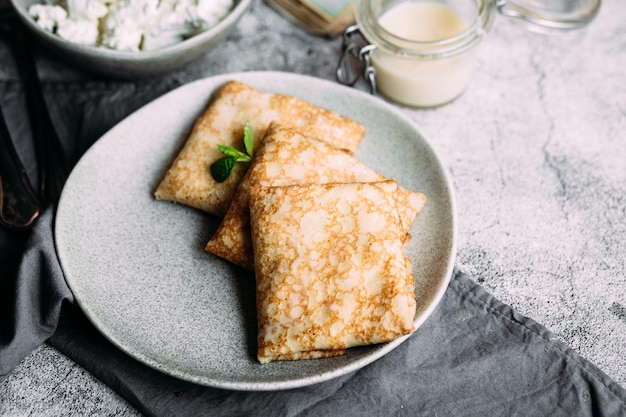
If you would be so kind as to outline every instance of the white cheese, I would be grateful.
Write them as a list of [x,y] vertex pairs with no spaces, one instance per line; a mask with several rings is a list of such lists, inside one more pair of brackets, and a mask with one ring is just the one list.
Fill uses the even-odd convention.
[[56,33],[63,38],[72,42],[87,45],[97,45],[99,34],[97,22],[86,20],[66,19],[58,22],[58,25]]
[[154,50],[172,45],[212,28],[228,14],[234,5],[234,0],[52,0],[47,4],[34,4],[29,9],[29,13],[40,27],[69,41],[77,43],[124,51]]
[[51,32],[55,31],[58,26],[58,22],[63,21],[67,19],[67,11],[63,8],[57,5],[47,5],[35,4],[30,7],[29,12],[31,16],[35,19],[40,27],[47,31]]

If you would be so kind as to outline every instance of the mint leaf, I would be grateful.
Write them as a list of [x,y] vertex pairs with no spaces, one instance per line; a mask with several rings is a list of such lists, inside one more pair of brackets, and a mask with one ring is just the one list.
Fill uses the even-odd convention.
[[226,156],[218,160],[211,164],[210,169],[211,174],[214,180],[218,182],[224,182],[229,177],[232,170],[237,162],[252,162],[253,146],[253,140],[254,142],[252,127],[249,121],[246,121],[244,128],[244,136],[243,141],[246,154],[233,147],[225,145],[217,145],[218,150]]
[[225,181],[229,176],[237,161],[235,157],[230,156],[226,156],[217,160],[210,166],[210,170],[211,174],[215,181],[220,183]]
[[225,145],[217,145],[219,151],[226,155],[234,158],[239,162],[249,162],[251,161],[251,157],[238,150],[235,148]]
[[244,129],[244,145],[246,153],[251,157],[253,156],[253,146],[254,140],[252,127],[250,122],[248,120],[245,124]]

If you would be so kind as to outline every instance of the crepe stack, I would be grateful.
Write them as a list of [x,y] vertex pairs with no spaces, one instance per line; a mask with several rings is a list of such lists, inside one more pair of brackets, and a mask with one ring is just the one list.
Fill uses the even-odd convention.
[[389,341],[412,331],[415,311],[414,281],[410,261],[403,255],[409,229],[426,202],[426,195],[405,189],[366,166],[351,155],[328,144],[302,134],[295,129],[271,123],[264,138],[235,194],[227,214],[205,249],[255,273],[258,327],[258,360],[263,363],[279,360],[297,360],[329,357],[345,354],[348,347]]
[[258,146],[271,121],[298,128],[302,133],[327,142],[338,148],[352,153],[356,150],[364,134],[365,130],[362,124],[331,111],[295,97],[273,93],[262,92],[238,81],[231,81],[219,88],[206,110],[197,120],[183,147],[160,183],[154,194],[157,199],[184,204],[221,217],[225,214],[235,189],[245,172],[245,164],[237,164],[226,181],[221,183],[215,181],[211,176],[209,166],[224,155],[218,151],[217,144],[226,145],[242,149],[244,124],[249,120],[254,130],[254,147]]
[[336,356],[344,354],[348,347],[386,342],[412,332],[415,309],[414,281],[410,261],[404,255],[403,230],[396,206],[397,184],[392,180],[381,182],[336,184],[310,184],[275,187],[251,186],[249,193],[255,271],[258,326],[258,360],[262,363],[274,361]]
[[[361,163],[352,155],[365,133],[360,123],[293,97],[259,91],[238,82],[230,82],[220,88],[208,108],[197,121],[185,144],[155,192],[156,199],[178,202],[224,217],[216,233],[206,245],[206,250],[255,273],[258,328],[258,358],[260,362],[322,358],[345,354],[348,347],[386,342],[412,332],[416,304],[411,262],[403,253],[411,226],[426,202],[426,196],[418,192],[407,190]],[[211,176],[209,166],[221,156],[217,144],[242,148],[244,124],[249,121],[254,130],[254,156],[250,164],[237,164],[226,181],[218,184]]]
[[[307,136],[294,129],[272,123],[245,176],[237,188],[227,212],[218,229],[206,245],[206,250],[248,270],[254,270],[254,263],[250,230],[250,218],[248,204],[248,192],[250,187],[255,185],[276,186],[310,183],[351,182],[371,182],[385,180],[384,176],[369,168],[349,154],[326,143]],[[407,235],[414,220],[426,202],[426,195],[399,187],[395,195],[400,212],[401,230]]]

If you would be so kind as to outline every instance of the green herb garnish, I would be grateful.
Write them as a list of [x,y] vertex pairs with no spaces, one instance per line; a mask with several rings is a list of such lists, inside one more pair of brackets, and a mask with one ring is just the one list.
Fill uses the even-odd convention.
[[223,182],[229,177],[232,170],[237,162],[249,162],[252,160],[253,152],[253,144],[254,140],[253,136],[252,127],[249,121],[244,125],[244,136],[243,140],[245,151],[244,153],[230,146],[224,145],[217,145],[219,151],[226,156],[219,159],[210,165],[210,171],[214,180],[218,182]]
[[246,153],[251,157],[253,156],[253,143],[254,141],[252,127],[249,121],[248,120],[245,124],[244,129],[244,145]]

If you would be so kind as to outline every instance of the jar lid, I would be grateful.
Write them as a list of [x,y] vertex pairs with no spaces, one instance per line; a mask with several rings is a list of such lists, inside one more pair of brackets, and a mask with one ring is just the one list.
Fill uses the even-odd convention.
[[593,20],[600,8],[601,0],[496,0],[496,5],[500,14],[524,24],[531,30],[543,33],[557,32],[581,28]]

